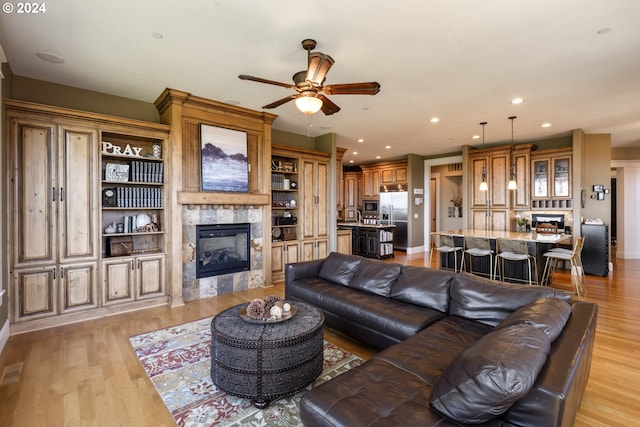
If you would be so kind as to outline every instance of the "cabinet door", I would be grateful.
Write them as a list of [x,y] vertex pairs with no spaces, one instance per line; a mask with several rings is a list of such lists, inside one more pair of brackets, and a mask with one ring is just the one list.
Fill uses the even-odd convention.
[[68,128],[62,128],[60,132],[61,138],[61,143],[59,167],[59,188],[58,192],[59,204],[59,223],[60,252],[59,256],[61,262],[81,259],[97,259],[98,247],[96,216],[98,200],[96,196],[95,183],[99,182],[97,175],[98,138],[96,131],[91,130]]
[[284,267],[285,263],[284,258],[284,251],[283,244],[277,243],[279,244],[272,244],[271,251],[271,270],[272,276],[280,275],[284,273]]
[[317,163],[316,172],[316,186],[317,202],[315,214],[317,223],[316,232],[316,237],[327,237],[329,232],[329,211],[328,207],[329,171],[329,165],[325,163]]
[[478,158],[471,161],[471,169],[472,173],[471,180],[472,185],[471,190],[471,208],[481,208],[485,207],[488,199],[487,191],[483,191],[479,189],[481,183],[483,179],[483,171],[488,183],[487,160],[486,158]]
[[345,174],[344,183],[344,187],[345,193],[344,197],[345,205],[345,220],[350,221],[356,221],[356,211],[358,208],[358,175],[354,174]]
[[352,236],[350,231],[346,230],[344,231],[338,231],[337,238],[337,252],[345,254],[352,254]]
[[395,176],[395,172],[393,168],[389,168],[387,169],[382,169],[380,172],[380,181],[382,185],[387,184],[391,184],[396,182]]
[[316,241],[316,248],[315,259],[323,259],[327,257],[329,252],[329,247],[328,240],[323,239]]
[[543,159],[539,160],[534,160],[532,163],[533,172],[532,193],[532,198],[537,199],[545,199],[549,197],[549,159]]
[[315,255],[315,251],[316,241],[314,240],[306,240],[301,242],[302,247],[301,252],[302,257],[302,261],[310,261],[316,259]]
[[64,265],[60,267],[61,296],[60,303],[62,313],[96,308],[98,306],[97,289],[97,263],[93,263]]
[[405,167],[397,167],[395,171],[395,179],[397,183],[405,183],[408,181],[407,174],[407,168]]
[[303,178],[304,182],[303,197],[303,212],[302,225],[304,238],[324,237],[328,235],[328,164],[305,160],[303,163]]
[[560,198],[567,198],[571,197],[570,179],[571,173],[571,157],[553,158],[553,197]]
[[111,259],[103,261],[101,270],[102,276],[102,290],[103,294],[102,305],[109,305],[117,304],[134,300],[133,284],[135,279],[135,268],[134,259]]
[[18,322],[53,316],[57,315],[57,286],[55,286],[57,273],[56,268],[52,267],[40,268],[22,269],[14,271],[14,287],[13,291],[14,303],[14,321]]
[[502,155],[495,155],[490,158],[490,176],[491,176],[489,184],[490,198],[490,204],[492,208],[497,207],[504,208],[508,207],[508,193],[507,186],[509,178],[508,174],[509,170],[509,159],[507,154]]
[[530,208],[530,170],[529,172],[530,158],[528,153],[516,153],[514,155],[514,162],[517,185],[517,190],[513,190],[513,207],[516,209],[521,209],[525,210]]
[[14,121],[11,126],[12,136],[11,140],[16,144],[13,153],[14,157],[13,161],[15,173],[13,201],[13,241],[14,267],[27,266],[36,263],[52,263],[56,261],[55,238],[57,231],[55,208],[58,198],[58,191],[55,179],[56,157],[55,126],[36,122],[24,122]]
[[379,198],[380,178],[380,171],[376,170],[363,171],[363,188],[364,186],[363,194],[363,198]]
[[147,298],[164,295],[165,271],[165,259],[164,254],[160,256],[154,256],[138,257],[136,260],[136,273],[137,295],[138,298]]

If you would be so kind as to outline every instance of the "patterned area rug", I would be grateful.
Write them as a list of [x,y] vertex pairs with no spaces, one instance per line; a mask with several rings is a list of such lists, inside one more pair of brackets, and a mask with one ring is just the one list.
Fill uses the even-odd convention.
[[[176,422],[180,426],[302,426],[299,416],[298,403],[305,390],[291,396],[272,402],[266,409],[260,410],[255,408],[249,400],[228,395],[214,387],[210,377],[210,345],[211,337],[210,326],[211,318],[208,318],[172,327],[131,337],[130,341],[147,374]],[[322,373],[314,383],[306,388],[310,389],[362,363],[361,359],[326,341],[324,347],[324,368]]]

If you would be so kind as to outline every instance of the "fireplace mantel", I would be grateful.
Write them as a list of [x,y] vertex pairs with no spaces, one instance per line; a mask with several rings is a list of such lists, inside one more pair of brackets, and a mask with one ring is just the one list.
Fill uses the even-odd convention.
[[187,192],[183,191],[178,193],[178,203],[182,205],[194,206],[199,205],[205,205],[246,206],[251,206],[268,205],[272,202],[269,194],[250,193],[232,193],[210,192]]

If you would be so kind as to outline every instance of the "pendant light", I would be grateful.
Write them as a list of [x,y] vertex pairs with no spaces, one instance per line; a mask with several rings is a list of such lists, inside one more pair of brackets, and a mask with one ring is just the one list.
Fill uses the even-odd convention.
[[514,151],[514,121],[518,116],[511,116],[507,119],[511,120],[511,131],[512,135],[511,154],[510,179],[508,183],[508,190],[517,190],[516,173],[516,169]]
[[[483,164],[482,168],[481,177],[482,180],[479,186],[479,191],[488,191],[488,187],[486,169],[486,160],[483,160]],[[484,147],[485,135],[485,126],[488,122],[481,122],[480,125],[482,125],[482,143]]]

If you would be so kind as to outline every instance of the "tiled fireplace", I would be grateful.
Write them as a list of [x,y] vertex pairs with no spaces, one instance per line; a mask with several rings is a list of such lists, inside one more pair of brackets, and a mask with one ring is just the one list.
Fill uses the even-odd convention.
[[[182,256],[183,278],[183,299],[188,301],[263,286],[262,213],[262,207],[214,207],[210,205],[206,207],[192,206],[182,206],[183,229]],[[233,248],[232,258],[241,258],[246,254],[248,270],[244,266],[234,269],[241,270],[230,273],[223,271],[207,277],[200,277],[207,257],[209,266],[214,252],[218,255],[220,245]],[[215,236],[198,250],[198,230],[208,225],[217,225],[209,231],[221,231]],[[240,242],[243,232],[238,232],[237,228],[248,225],[249,242],[248,249]],[[241,263],[236,263],[232,261],[226,265],[238,267]]]

